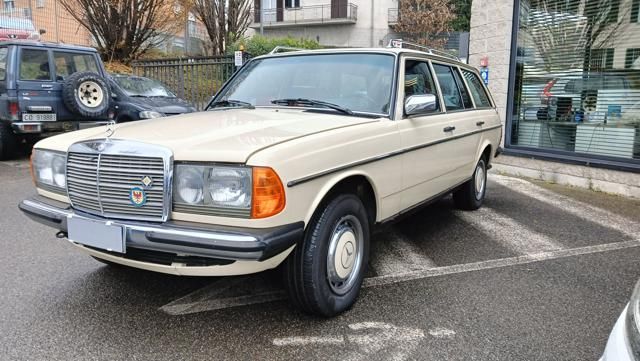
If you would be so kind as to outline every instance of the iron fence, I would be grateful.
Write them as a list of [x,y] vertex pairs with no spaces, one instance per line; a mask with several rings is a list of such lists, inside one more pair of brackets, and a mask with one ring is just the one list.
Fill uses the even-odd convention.
[[220,56],[216,57],[162,59],[137,61],[132,64],[134,74],[154,79],[163,83],[179,97],[188,101],[198,108],[198,110],[203,110],[211,98],[221,87],[226,80],[230,78],[236,69],[233,56]]

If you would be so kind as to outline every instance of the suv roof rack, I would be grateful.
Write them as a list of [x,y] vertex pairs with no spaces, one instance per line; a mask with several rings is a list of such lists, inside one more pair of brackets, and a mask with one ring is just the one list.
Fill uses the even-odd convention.
[[429,47],[414,43],[405,41],[401,39],[391,39],[387,47],[388,48],[410,48],[408,49],[414,48],[414,50],[419,50],[427,53],[433,55],[449,58],[458,61],[462,61],[458,57],[445,51],[441,50],[434,49]]
[[305,49],[291,47],[285,46],[277,46],[270,52],[269,53],[270,55],[284,52],[295,51],[302,51]]

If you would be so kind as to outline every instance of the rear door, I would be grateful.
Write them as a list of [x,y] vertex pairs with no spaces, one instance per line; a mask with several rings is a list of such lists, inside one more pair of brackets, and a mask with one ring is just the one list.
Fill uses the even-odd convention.
[[[18,64],[17,81],[18,101],[23,120],[27,121],[31,120],[32,114],[53,114],[57,113],[57,101],[59,97],[55,89],[51,64],[51,55],[49,49],[38,47],[20,46],[18,50]],[[56,119],[52,116],[38,117],[38,121],[48,120],[52,121]]]

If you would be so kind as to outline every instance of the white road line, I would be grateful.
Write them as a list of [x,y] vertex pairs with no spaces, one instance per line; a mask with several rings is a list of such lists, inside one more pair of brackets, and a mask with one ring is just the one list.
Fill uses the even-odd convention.
[[303,346],[312,344],[329,345],[344,344],[344,336],[294,336],[292,337],[277,338],[272,341],[275,346]]
[[[582,255],[594,254],[631,248],[640,247],[640,238],[628,241],[569,249],[564,249],[506,258],[456,265],[439,267],[402,273],[378,276],[364,279],[363,288],[374,287],[408,281],[461,273],[502,268],[550,260],[566,258]],[[210,299],[201,300],[202,292],[195,296],[188,295],[160,308],[162,310],[173,315],[177,315],[263,303],[284,299],[285,295],[283,290],[274,290],[252,295],[247,295],[236,297],[226,297],[220,300]],[[190,300],[186,306],[180,305],[180,301],[186,299]],[[215,284],[205,287],[211,293],[211,287],[220,287]]]
[[549,204],[574,215],[607,228],[613,229],[633,238],[640,234],[640,224],[635,220],[629,219],[617,214],[571,198],[551,191],[523,179],[494,174],[490,174],[490,179],[510,189],[529,197],[543,202]]
[[467,223],[487,234],[491,235],[492,239],[496,240],[506,247],[519,254],[530,254],[561,249],[565,247],[563,247],[544,235],[530,229],[524,224],[519,223],[510,218],[491,209],[485,207],[473,212],[455,211],[455,215]]
[[634,240],[575,248],[552,251],[506,258],[483,261],[479,262],[447,266],[426,270],[410,272],[403,274],[372,277],[364,280],[363,287],[371,287],[439,276],[500,268],[519,265],[583,255],[600,253],[631,248],[640,247],[640,240],[636,239]]
[[432,268],[437,266],[430,258],[423,254],[424,252],[416,245],[400,234],[397,230],[392,228],[385,234],[390,237],[387,239],[375,239],[375,248],[372,250],[370,263],[377,275],[393,274]]

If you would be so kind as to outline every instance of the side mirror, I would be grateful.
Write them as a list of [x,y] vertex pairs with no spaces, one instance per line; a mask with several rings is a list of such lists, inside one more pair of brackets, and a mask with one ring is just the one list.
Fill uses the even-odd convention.
[[114,99],[117,99],[118,97],[119,96],[115,93],[111,93],[111,97]]
[[405,100],[404,109],[406,115],[414,115],[426,113],[434,111],[437,109],[437,97],[433,94],[424,94],[420,95],[414,95],[410,96]]

